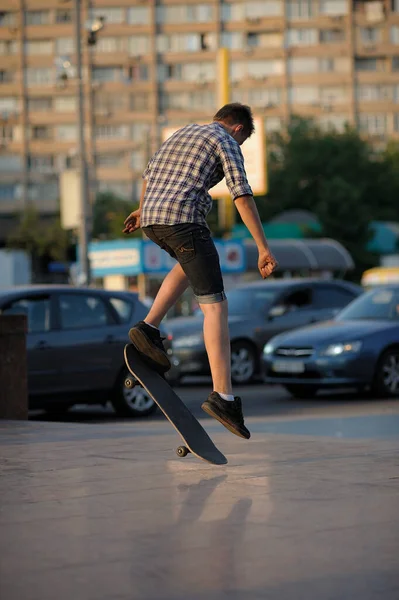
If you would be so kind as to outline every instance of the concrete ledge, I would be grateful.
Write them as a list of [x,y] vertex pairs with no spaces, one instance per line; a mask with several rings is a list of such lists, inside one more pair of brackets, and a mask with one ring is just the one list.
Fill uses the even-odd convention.
[[[173,452],[180,439],[163,421],[97,425],[0,422],[0,582],[2,600],[138,600],[221,600],[228,597],[237,600],[353,600],[398,600],[399,499],[398,470],[399,439],[352,439],[257,432],[249,443],[218,428],[205,425],[229,460],[227,467],[213,467],[191,456],[180,460]],[[256,430],[255,418],[250,426]]]

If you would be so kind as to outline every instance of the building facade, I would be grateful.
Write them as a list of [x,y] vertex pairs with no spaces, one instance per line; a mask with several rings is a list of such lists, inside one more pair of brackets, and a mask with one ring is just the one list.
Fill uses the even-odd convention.
[[[341,131],[347,122],[380,143],[390,138],[399,138],[399,0],[81,0],[83,73],[85,106],[85,135],[92,190],[109,190],[128,199],[137,200],[145,162],[162,140],[162,127],[210,119],[217,108],[217,49],[224,46],[230,50],[230,99],[251,104],[256,115],[263,117],[267,133],[281,129],[292,113],[315,117],[323,127],[332,126]],[[60,171],[76,167],[78,151],[76,59],[74,0],[0,0],[0,215],[12,214],[32,201],[43,214],[58,212],[58,178]],[[98,34],[89,33],[100,23]]]

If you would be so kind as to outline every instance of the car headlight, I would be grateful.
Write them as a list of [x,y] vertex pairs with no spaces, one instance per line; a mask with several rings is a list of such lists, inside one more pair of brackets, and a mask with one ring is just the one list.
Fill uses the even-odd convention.
[[352,342],[337,343],[331,344],[321,351],[321,355],[328,356],[340,356],[343,354],[351,353],[355,353],[359,352],[362,346],[362,341],[354,341]]
[[265,345],[263,350],[263,354],[268,355],[273,354],[275,348],[273,344],[269,342]]
[[197,334],[194,334],[186,336],[181,337],[173,340],[172,345],[173,348],[191,347],[203,344],[203,336],[202,332]]

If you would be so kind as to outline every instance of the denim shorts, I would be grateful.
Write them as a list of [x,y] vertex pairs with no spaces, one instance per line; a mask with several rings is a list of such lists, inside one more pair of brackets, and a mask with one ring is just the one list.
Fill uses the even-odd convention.
[[191,287],[199,304],[207,304],[220,302],[226,299],[218,252],[207,227],[193,223],[183,223],[175,225],[154,225],[142,227],[146,236],[167,252],[179,262],[188,279]]

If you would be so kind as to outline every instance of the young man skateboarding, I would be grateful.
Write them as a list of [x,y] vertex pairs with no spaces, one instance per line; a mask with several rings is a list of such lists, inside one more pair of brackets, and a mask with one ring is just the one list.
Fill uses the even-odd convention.
[[140,227],[148,237],[178,261],[165,278],[146,318],[130,330],[129,337],[136,348],[149,359],[158,370],[165,372],[171,365],[163,346],[158,327],[168,311],[190,284],[204,316],[204,339],[213,381],[213,391],[202,405],[203,410],[215,418],[236,435],[247,439],[251,436],[244,424],[241,400],[232,393],[230,346],[228,323],[228,305],[224,289],[218,254],[205,219],[211,209],[212,201],[208,191],[225,177],[227,185],[238,212],[256,243],[259,252],[258,265],[261,276],[266,279],[278,265],[268,247],[251,189],[247,180],[241,146],[254,130],[253,116],[249,107],[238,103],[224,105],[215,115],[212,123],[204,125],[191,124],[179,130],[165,141],[150,161],[143,175],[143,185],[139,209],[131,213],[125,221],[124,233],[131,233]]

